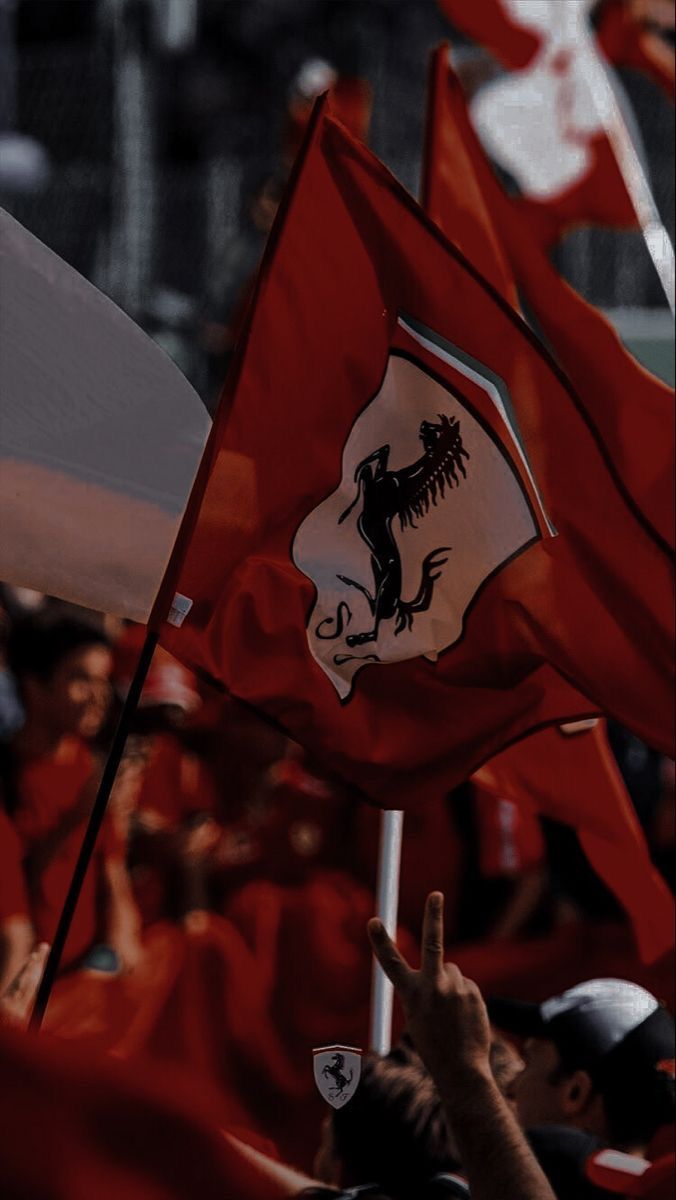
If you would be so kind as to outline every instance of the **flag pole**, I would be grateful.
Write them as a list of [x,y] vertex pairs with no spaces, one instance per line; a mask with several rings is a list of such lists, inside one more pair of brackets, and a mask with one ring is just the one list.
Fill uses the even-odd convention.
[[582,59],[588,64],[587,79],[597,115],[601,121],[625,184],[648,250],[673,317],[676,310],[675,291],[675,264],[674,249],[660,216],[647,178],[635,148],[605,66],[594,45],[593,39],[589,37],[588,53]]
[[[396,938],[399,892],[399,885],[404,813],[398,810],[384,810],[381,815],[376,914],[391,937]],[[374,960],[372,983],[370,1049],[381,1055],[387,1054],[391,1048],[393,1001],[393,986],[387,978],[379,964]]]
[[148,630],[129,690],[126,696],[80,849],[78,857],[37,994],[29,1026],[31,1030],[38,1031],[41,1027],[45,1012],[59,968],[64,948],[85,877],[103,820],[130,730],[131,722],[137,708],[141,693],[158,639],[158,633]]

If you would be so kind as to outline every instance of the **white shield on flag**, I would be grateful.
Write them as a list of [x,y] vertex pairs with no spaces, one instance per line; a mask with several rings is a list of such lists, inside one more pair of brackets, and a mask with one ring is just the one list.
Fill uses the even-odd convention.
[[[371,663],[386,664],[420,656],[432,661],[462,637],[467,610],[486,580],[539,536],[533,513],[513,465],[461,399],[438,382],[421,365],[393,351],[378,392],[356,419],[344,447],[341,479],[336,489],[303,519],[293,543],[294,564],[316,585],[316,600],[307,628],[309,649],[344,701],[349,699],[357,671]],[[504,403],[494,383],[479,372],[457,348],[442,350],[428,330],[400,319],[401,328],[420,344],[481,388],[502,419],[505,433],[530,474],[522,449],[513,435]]]
[[358,1048],[339,1045],[332,1045],[314,1049],[313,1053],[315,1082],[323,1099],[335,1109],[341,1108],[354,1096],[360,1080],[362,1051]]

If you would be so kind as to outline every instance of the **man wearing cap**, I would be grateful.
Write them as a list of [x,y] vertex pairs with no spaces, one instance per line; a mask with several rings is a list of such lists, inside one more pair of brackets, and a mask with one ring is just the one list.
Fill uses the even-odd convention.
[[524,1050],[525,1068],[512,1087],[521,1123],[526,1127],[557,1124],[584,1130],[617,1149],[633,1153],[644,1153],[659,1127],[674,1120],[674,1019],[645,988],[621,979],[593,979],[537,1005],[507,1000],[493,1000],[487,1005],[493,1023],[506,1032],[525,1036]]
[[[421,970],[412,972],[379,922],[371,922],[369,931],[374,952],[402,1002],[410,1035],[439,1090],[450,1127],[456,1136],[473,1197],[488,1196],[495,1175],[502,1178],[504,1199],[526,1196],[526,1187],[542,1188],[490,1083],[481,1054],[477,1054],[478,1031],[488,1028],[488,1014],[500,1029],[525,1036],[523,1071],[515,1078],[509,1093],[536,1157],[557,1200],[587,1200],[609,1194],[586,1168],[591,1157],[605,1146],[640,1156],[659,1128],[674,1121],[674,1020],[646,989],[622,980],[592,980],[538,1005],[496,1000],[486,1007],[475,984],[464,978],[453,964],[440,964],[443,944],[442,897],[433,892],[426,903]],[[434,971],[425,969],[425,955],[436,963]]]

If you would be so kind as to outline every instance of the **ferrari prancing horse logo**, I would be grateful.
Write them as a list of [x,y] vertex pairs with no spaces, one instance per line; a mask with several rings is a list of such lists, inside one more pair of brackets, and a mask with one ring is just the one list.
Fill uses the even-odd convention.
[[[293,542],[293,562],[316,586],[316,599],[307,627],[309,649],[344,701],[350,698],[355,674],[367,664],[385,664],[421,656],[432,661],[462,637],[466,610],[485,581],[511,558],[540,536],[536,519],[513,459],[519,456],[527,474],[529,469],[510,423],[494,375],[447,343],[440,350],[412,324],[399,319],[402,330],[441,358],[439,375],[431,373],[421,359],[397,349],[392,351],[378,392],[357,417],[343,448],[341,480],[337,488],[302,520]],[[450,367],[487,401],[500,418],[500,436],[456,388],[442,382]]]
[[317,1048],[313,1050],[314,1068],[314,1078],[321,1095],[333,1108],[341,1108],[354,1096],[360,1080],[362,1051],[357,1048],[338,1045]]

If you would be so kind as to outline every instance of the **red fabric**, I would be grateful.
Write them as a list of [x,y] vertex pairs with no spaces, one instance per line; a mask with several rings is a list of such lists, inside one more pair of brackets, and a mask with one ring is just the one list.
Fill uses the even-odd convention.
[[[567,139],[585,145],[589,155],[589,165],[581,178],[559,193],[543,200],[527,196],[522,201],[524,214],[531,228],[531,234],[545,248],[551,247],[566,233],[578,225],[596,224],[622,228],[635,228],[639,222],[607,135],[601,129],[597,134],[565,132],[565,120],[561,129]],[[499,0],[486,0],[480,5],[467,4],[462,0],[439,0],[440,6],[453,19],[457,11],[456,27],[490,50],[511,70],[524,70],[541,63],[542,56],[537,54],[549,46],[548,39],[542,40],[533,30],[512,21]],[[640,36],[640,27],[631,15],[625,11],[621,0],[618,7],[612,1],[604,12],[600,32],[601,43],[608,58],[617,64],[635,65],[650,70],[654,61],[654,69],[664,86],[665,63],[649,53],[650,42]],[[556,76],[570,66],[570,47],[565,45],[561,53],[551,52],[550,71]],[[561,105],[565,107],[568,97],[561,92]],[[665,49],[667,61],[670,53]]]
[[513,69],[523,69],[533,58],[541,46],[541,40],[535,32],[513,21],[501,0],[482,0],[474,5],[467,0],[437,0],[441,11],[454,25],[458,31],[490,50],[506,67]]
[[22,865],[23,849],[15,828],[0,803],[0,923],[16,916],[28,916],[29,908],[26,887]]
[[605,134],[597,134],[590,138],[588,145],[591,164],[582,178],[552,199],[540,201],[527,196],[515,198],[514,202],[530,232],[530,237],[538,243],[543,250],[549,250],[567,233],[579,226],[596,225],[624,229],[635,229],[638,224],[636,212],[620,172],[614,152]]
[[[616,468],[619,480],[640,518],[669,549],[674,548],[674,391],[644,369],[626,349],[607,318],[581,298],[557,273],[531,237],[532,227],[509,201],[491,171],[468,118],[460,86],[452,72],[446,67],[446,86],[432,92],[429,122],[445,131],[435,141],[453,164],[453,173],[438,159],[428,163],[427,174],[434,178],[435,220],[470,259],[476,247],[497,235],[508,265],[532,312],[572,385],[598,440],[604,444]],[[462,208],[468,180],[483,193],[483,204],[474,208],[474,226],[463,213],[459,222],[455,214]]]
[[452,950],[450,956],[464,974],[478,983],[484,996],[512,996],[519,999],[539,1002],[590,978],[625,978],[647,988],[674,1012],[674,956],[671,952],[654,964],[649,965],[639,962],[630,930],[618,924],[585,920],[572,922],[545,936],[511,941],[465,943]]
[[[340,76],[328,91],[328,104],[331,112],[353,135],[363,141],[367,142],[373,102],[372,91],[367,81],[358,77]],[[301,145],[311,116],[314,98],[309,99],[297,98],[289,106],[285,136],[285,149],[291,159],[296,155]]]
[[[39,940],[52,941],[78,855],[95,792],[95,764],[89,747],[76,737],[62,739],[57,753],[17,763],[16,785],[19,802],[14,820],[26,857],[32,920]],[[102,865],[105,858],[120,857],[125,850],[111,819],[106,819],[85,878],[63,955],[63,965],[70,965],[103,936],[100,894]]]
[[0,1071],[3,1083],[0,1093],[0,1175],[4,1200],[106,1200],[195,1200],[280,1200],[296,1191],[280,1185],[260,1166],[250,1165],[218,1126],[228,1115],[219,1097],[205,1085],[155,1065],[152,1071],[106,1062],[73,1043],[60,1044],[43,1035],[39,1040],[0,1029]]
[[529,807],[553,819],[566,822],[577,829],[581,844],[591,864],[631,917],[641,955],[648,962],[654,962],[674,947],[674,903],[670,890],[652,864],[646,842],[631,802],[607,741],[603,722],[594,727],[566,734],[556,727],[542,731],[501,753],[482,767],[473,778],[495,798],[508,797],[527,811]]
[[[479,272],[516,308],[518,299],[511,270],[489,214],[481,187],[473,172],[462,169],[462,186],[458,187],[458,138],[457,131],[448,111],[449,47],[443,43],[431,57],[428,84],[428,103],[426,133],[422,172],[422,205],[428,214],[468,256]],[[449,196],[454,197],[452,230],[447,229]],[[483,236],[477,238],[476,231],[480,224]]]
[[[581,399],[562,381],[535,339],[507,306],[498,302],[465,260],[444,240],[382,165],[333,121],[320,115],[295,187],[273,232],[250,327],[229,383],[235,392],[221,408],[203,470],[209,481],[179,578],[166,582],[194,602],[180,630],[164,624],[161,638],[172,652],[219,678],[238,697],[266,711],[329,764],[386,807],[403,807],[440,795],[505,745],[538,725],[603,708],[660,749],[671,746],[673,693],[670,657],[673,618],[670,563],[626,501],[621,477],[589,425]],[[440,388],[468,400],[499,444],[534,513],[540,513],[508,429],[483,389],[414,340],[397,320],[401,311],[451,343],[505,383],[557,537],[545,538],[539,514],[537,540],[484,582],[466,614],[463,636],[434,663],[419,657],[361,670],[345,703],[309,652],[305,625],[317,594],[311,580],[296,568],[289,552],[299,527],[339,483],[343,447],[358,416],[377,392],[393,348],[441,381]],[[227,503],[230,465],[243,459],[256,463],[256,526],[233,530],[237,510]],[[345,483],[345,504],[354,498],[351,479]],[[576,695],[564,675],[590,698]],[[321,404],[314,402],[321,379]]]
[[586,1176],[595,1184],[613,1194],[621,1194],[626,1200],[630,1197],[648,1197],[652,1200],[673,1200],[676,1177],[676,1160],[673,1153],[664,1156],[652,1164],[645,1163],[645,1173],[637,1174],[631,1167],[631,1163],[627,1162],[628,1171],[624,1165],[624,1155],[613,1161],[614,1157],[609,1161],[607,1154],[599,1153],[591,1158],[586,1165]]
[[[119,1059],[145,1061],[150,1075],[158,1060],[188,1070],[218,1089],[227,1104],[228,1121],[274,1139],[284,1159],[310,1168],[325,1108],[312,1075],[312,1048],[332,1043],[367,1046],[372,960],[364,927],[373,910],[373,897],[340,872],[323,871],[298,887],[283,887],[261,880],[250,883],[229,903],[225,918],[212,914],[194,915],[183,930],[167,923],[154,926],[145,935],[143,960],[132,974],[111,978],[75,972],[58,979],[46,1015],[45,1029],[93,1054],[105,1051]],[[399,943],[406,955],[415,955],[413,942],[400,930]]]
[[139,811],[148,810],[162,818],[163,827],[176,827],[195,814],[206,813],[213,815],[216,808],[215,787],[209,770],[201,759],[187,751],[178,736],[171,732],[157,734],[153,737],[148,766],[144,776],[138,802]]
[[[173,705],[189,714],[200,710],[201,698],[197,690],[197,681],[192,673],[187,670],[161,647],[156,647],[141,693],[140,706]],[[123,630],[114,647],[114,659],[113,678],[122,695],[126,696],[137,666],[146,637],[147,631],[144,625],[129,624]]]
[[645,73],[658,85],[673,102],[675,95],[675,69],[673,48],[655,34],[646,29],[636,18],[625,0],[604,0],[597,29],[598,41],[606,56],[614,65],[632,67]]
[[[510,878],[540,864],[545,857],[545,844],[539,822],[529,803],[523,803],[523,796],[516,803],[508,789],[500,793],[484,790],[480,785],[475,788],[474,798],[479,838],[479,864],[482,875],[488,878]],[[476,785],[483,776],[483,771],[491,769],[494,759],[472,779]],[[531,744],[540,735],[533,735],[523,743],[525,756]]]

